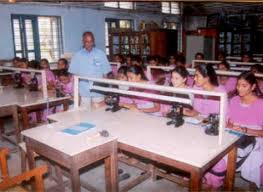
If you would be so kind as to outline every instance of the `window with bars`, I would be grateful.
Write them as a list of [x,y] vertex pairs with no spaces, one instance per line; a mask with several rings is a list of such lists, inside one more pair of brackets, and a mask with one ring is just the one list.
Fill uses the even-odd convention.
[[123,32],[124,30],[131,31],[133,28],[133,21],[131,20],[120,19],[116,19],[106,18],[105,23],[105,38],[106,54],[109,55],[110,53],[109,48],[110,50],[109,37],[109,32],[114,31],[122,30]]
[[162,13],[173,14],[180,14],[180,4],[177,2],[161,2]]
[[115,1],[111,2],[105,2],[104,5],[106,7],[114,8],[127,9],[135,9],[135,3],[133,2],[120,2]]
[[35,60],[40,60],[41,58],[45,58],[49,60],[49,62],[56,62],[59,58],[63,51],[62,46],[62,41],[61,28],[60,17],[49,16],[19,15],[12,15],[12,24],[13,30],[14,48],[15,56],[27,58],[30,60],[37,59]]

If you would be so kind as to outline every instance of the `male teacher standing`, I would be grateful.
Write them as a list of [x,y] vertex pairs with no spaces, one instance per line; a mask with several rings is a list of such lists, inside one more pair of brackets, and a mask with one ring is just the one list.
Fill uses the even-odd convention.
[[[73,57],[71,61],[71,63],[69,67],[69,72],[75,75],[92,77],[101,78],[106,77],[106,76],[110,71],[111,73],[111,67],[106,56],[104,52],[96,48],[95,47],[95,40],[94,36],[92,32],[86,31],[88,32],[84,32],[82,37],[83,43],[83,48],[76,53]],[[89,86],[89,82],[86,80],[80,80],[79,85],[79,91],[81,98],[81,106],[85,106],[89,107],[91,103],[91,102],[100,103],[104,101],[104,99],[103,95],[97,93],[91,92],[90,91]]]

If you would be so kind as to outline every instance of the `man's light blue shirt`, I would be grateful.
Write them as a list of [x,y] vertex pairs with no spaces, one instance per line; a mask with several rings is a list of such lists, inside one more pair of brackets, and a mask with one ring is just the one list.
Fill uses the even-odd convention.
[[[106,56],[104,52],[96,48],[93,48],[90,52],[83,48],[75,54],[72,58],[69,68],[69,72],[75,75],[92,77],[99,78],[103,78],[103,76],[112,71],[111,67]],[[99,94],[91,93],[89,87],[89,82],[86,80],[80,80],[79,84],[79,88],[80,96],[88,97],[93,96],[99,96]]]

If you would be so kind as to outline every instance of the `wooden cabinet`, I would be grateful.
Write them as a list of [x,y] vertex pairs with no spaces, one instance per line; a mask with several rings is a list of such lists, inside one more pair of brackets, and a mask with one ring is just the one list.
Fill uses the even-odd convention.
[[126,55],[130,54],[133,55],[140,55],[144,60],[149,55],[159,55],[162,57],[166,57],[170,54],[173,54],[177,52],[177,30],[155,30],[157,31],[137,32],[111,32],[109,37],[110,51],[110,58],[112,59],[115,54],[119,54]]

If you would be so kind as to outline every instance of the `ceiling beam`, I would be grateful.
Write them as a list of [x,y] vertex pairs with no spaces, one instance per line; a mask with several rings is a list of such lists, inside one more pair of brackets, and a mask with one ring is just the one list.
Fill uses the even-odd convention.
[[[190,2],[194,3],[195,2],[208,2],[213,3],[217,2],[232,3],[262,3],[262,0],[214,0],[216,1],[208,0],[166,0],[164,1],[177,2]],[[69,0],[39,0],[35,1],[31,0],[12,0],[10,1],[19,2],[48,2],[52,3],[69,2],[73,3],[84,2],[110,2],[115,0],[75,0],[77,1]],[[160,2],[165,0],[137,0],[133,2]],[[11,0],[0,0],[0,2],[7,2],[7,3]],[[123,1],[130,2],[134,0],[120,0]]]

